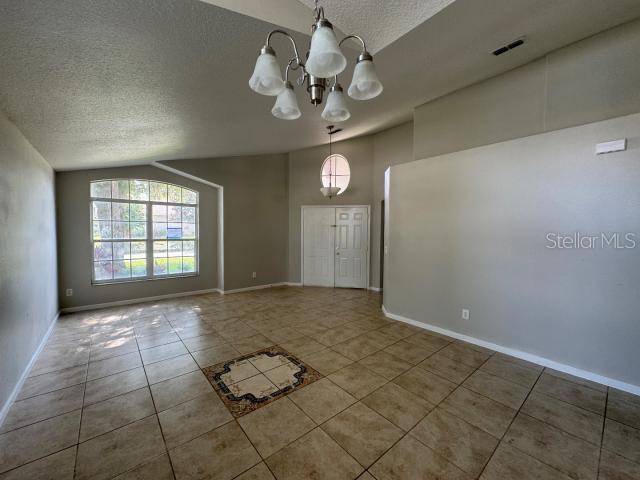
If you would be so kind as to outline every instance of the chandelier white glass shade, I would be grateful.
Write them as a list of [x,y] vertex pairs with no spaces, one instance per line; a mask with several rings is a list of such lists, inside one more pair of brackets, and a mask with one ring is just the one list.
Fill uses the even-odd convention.
[[285,82],[282,77],[281,71],[273,49],[264,47],[257,60],[254,71],[249,81],[250,88],[256,92],[263,95],[274,96],[282,92],[285,87]]
[[312,36],[308,59],[305,64],[305,68],[309,74],[317,77],[326,78],[334,77],[339,74],[346,68],[347,60],[341,51],[333,29],[330,23],[323,19],[319,23]]
[[[299,86],[305,85],[311,103],[316,106],[322,104],[325,90],[329,79],[333,78],[333,84],[321,117],[330,122],[342,122],[351,117],[343,92],[337,77],[347,67],[347,60],[341,50],[342,43],[350,39],[356,39],[361,45],[361,52],[357,58],[352,81],[347,93],[351,97],[358,100],[366,100],[374,98],[382,92],[383,88],[373,65],[373,58],[366,48],[365,42],[360,36],[352,34],[347,36],[338,43],[331,23],[324,18],[324,9],[318,6],[316,1],[310,46],[304,61],[299,55],[296,43],[292,36],[283,30],[274,30],[269,33],[257,59],[253,73],[248,83],[252,90],[262,95],[279,96],[271,113],[278,118],[291,120],[301,116],[300,110],[292,100],[295,96],[292,83],[289,82],[289,72],[300,70],[299,76],[296,82]],[[293,55],[287,62],[284,80],[275,52],[271,44],[271,39],[277,33],[289,39],[293,49]],[[292,111],[297,109],[297,117]],[[282,109],[283,104],[288,108]]]
[[331,122],[343,122],[350,118],[351,115],[347,107],[342,88],[337,82],[331,89],[327,99],[326,104],[321,116],[325,120]]
[[285,87],[277,96],[275,104],[271,111],[276,118],[287,120],[295,120],[301,116],[301,112],[298,106],[297,99],[294,93],[293,87],[290,82],[286,82]]
[[366,100],[377,97],[383,90],[383,87],[376,73],[374,64],[370,58],[364,58],[359,60],[355,67],[351,84],[348,89],[349,96],[357,100]]

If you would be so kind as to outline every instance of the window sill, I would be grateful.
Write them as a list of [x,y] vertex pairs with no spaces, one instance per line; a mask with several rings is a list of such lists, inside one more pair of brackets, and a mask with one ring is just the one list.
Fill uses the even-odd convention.
[[162,276],[147,278],[146,277],[142,278],[116,280],[100,281],[92,281],[91,285],[94,286],[112,285],[143,282],[163,280],[178,279],[185,278],[198,277],[200,273],[196,273]]

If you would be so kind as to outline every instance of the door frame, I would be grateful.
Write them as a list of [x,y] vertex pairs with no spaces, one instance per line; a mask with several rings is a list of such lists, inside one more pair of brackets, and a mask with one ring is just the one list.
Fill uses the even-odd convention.
[[[320,208],[366,208],[367,212],[367,245],[366,280],[366,285],[362,288],[368,291],[370,284],[370,280],[371,230],[371,205],[347,205],[342,204],[338,205],[301,205],[301,222],[300,226],[301,230],[301,241],[300,248],[301,252],[300,259],[301,260],[300,271],[301,275],[300,280],[301,285],[304,286],[304,217],[305,209]],[[335,287],[335,268],[334,270],[334,289]]]

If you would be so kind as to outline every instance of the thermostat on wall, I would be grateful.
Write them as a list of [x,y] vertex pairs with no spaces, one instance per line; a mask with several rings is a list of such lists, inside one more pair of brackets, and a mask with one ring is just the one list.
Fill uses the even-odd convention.
[[600,143],[596,145],[596,154],[603,154],[621,151],[625,151],[627,146],[627,138],[617,140]]

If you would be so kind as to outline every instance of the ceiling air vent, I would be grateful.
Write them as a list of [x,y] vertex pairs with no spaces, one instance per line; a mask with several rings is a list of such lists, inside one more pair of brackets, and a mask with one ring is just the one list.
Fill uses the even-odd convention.
[[524,39],[520,38],[520,39],[514,41],[493,51],[493,55],[498,56],[503,54],[510,50],[511,50],[520,46],[524,44]]

